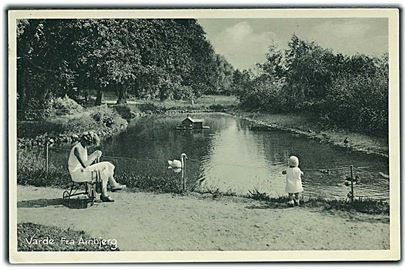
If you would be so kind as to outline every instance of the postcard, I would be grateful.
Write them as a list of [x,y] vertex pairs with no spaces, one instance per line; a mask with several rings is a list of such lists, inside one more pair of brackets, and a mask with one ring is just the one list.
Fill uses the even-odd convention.
[[9,138],[9,258],[11,263],[229,262],[269,261],[400,261],[400,155],[399,10],[395,8],[267,8],[241,9],[86,9],[8,10]]

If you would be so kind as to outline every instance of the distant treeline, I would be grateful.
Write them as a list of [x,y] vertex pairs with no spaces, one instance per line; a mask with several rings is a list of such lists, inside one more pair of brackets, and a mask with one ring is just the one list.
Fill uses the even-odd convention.
[[378,58],[361,55],[346,56],[334,53],[330,50],[325,49],[313,42],[305,42],[294,35],[290,41],[287,49],[281,50],[274,46],[270,47],[264,63],[258,64],[259,71],[255,74],[249,71],[234,71],[233,88],[240,100],[242,107],[248,110],[289,113],[311,113],[327,124],[375,134],[386,135],[388,126],[388,54]]
[[233,68],[221,55],[216,55],[202,28],[195,19],[78,19],[73,20],[31,19],[33,20],[19,20],[17,32],[18,102],[19,109],[40,108],[48,98],[68,96],[79,101],[88,97],[92,92],[96,91],[97,103],[101,103],[101,99],[104,91],[116,91],[118,95],[117,103],[125,103],[129,95],[139,98],[162,99],[192,99],[204,93],[216,94],[229,92],[233,74]]

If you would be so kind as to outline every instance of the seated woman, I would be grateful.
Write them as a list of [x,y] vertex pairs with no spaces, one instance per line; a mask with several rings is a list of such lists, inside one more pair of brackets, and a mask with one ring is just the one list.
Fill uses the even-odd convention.
[[92,163],[102,156],[102,152],[98,150],[88,156],[87,147],[93,144],[99,145],[100,140],[97,134],[93,132],[86,132],[81,135],[79,142],[74,145],[70,152],[68,162],[68,166],[71,177],[74,182],[85,182],[92,178],[92,171],[98,171],[101,179],[102,187],[100,198],[103,202],[113,202],[114,200],[107,194],[107,183],[110,183],[111,191],[115,191],[120,190],[126,187],[125,185],[121,185],[114,180],[114,170],[115,166],[109,162],[101,162],[94,164]]

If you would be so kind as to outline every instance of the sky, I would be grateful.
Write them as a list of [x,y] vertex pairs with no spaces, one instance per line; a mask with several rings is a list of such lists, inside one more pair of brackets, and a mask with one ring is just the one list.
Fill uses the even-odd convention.
[[309,18],[278,18],[270,19],[266,18],[264,19],[198,19],[200,25],[204,28],[207,37],[213,46],[216,52],[223,55],[235,68],[242,69],[253,68],[256,63],[265,61],[265,55],[270,45],[274,44],[281,48],[287,48],[287,44],[294,33],[300,38],[309,41],[314,41],[323,47],[331,49],[336,53],[342,53],[346,55],[351,55],[359,53],[375,56],[379,56],[388,51],[388,20],[384,18]]

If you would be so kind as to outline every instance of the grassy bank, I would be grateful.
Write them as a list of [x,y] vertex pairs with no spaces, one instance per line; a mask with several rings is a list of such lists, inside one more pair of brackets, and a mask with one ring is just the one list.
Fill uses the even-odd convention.
[[[140,100],[130,99],[125,106],[129,108],[136,113],[153,114],[157,113],[178,112],[176,111],[185,112],[222,112],[231,110],[236,108],[238,104],[238,99],[234,96],[206,95],[204,95],[192,101],[190,100],[167,100],[163,101],[157,100]],[[111,99],[107,100],[106,103],[112,106],[115,105],[115,100],[112,96]]]
[[251,121],[257,125],[255,128],[262,128],[262,127],[270,129],[274,128],[288,131],[294,133],[325,143],[329,143],[339,147],[349,148],[351,150],[386,157],[388,157],[388,138],[366,135],[324,125],[318,118],[314,118],[310,116],[290,114],[278,114],[245,112],[240,110],[233,110],[231,114]]
[[[313,208],[320,207],[326,210],[333,210],[352,211],[370,214],[380,214],[389,215],[389,205],[388,201],[369,198],[358,197],[353,199],[353,202],[349,199],[330,199],[318,197],[312,197],[302,196],[300,200],[300,207],[306,207]],[[287,208],[288,196],[272,197],[268,196],[266,193],[262,193],[256,190],[254,190],[249,192],[249,194],[245,196],[252,199],[261,201],[265,203],[270,207],[275,208]]]
[[54,144],[59,144],[70,143],[76,139],[82,132],[92,130],[96,132],[101,138],[111,136],[126,128],[128,123],[116,110],[105,105],[103,106],[84,108],[78,112],[59,115],[54,115],[41,120],[19,121],[17,123],[18,148],[22,147],[43,146],[47,138],[52,140]]
[[[286,204],[288,200],[286,196],[275,197],[271,197],[265,193],[254,190],[245,195],[239,195],[232,191],[222,192],[217,189],[205,189],[201,190],[192,185],[188,185],[186,192],[183,192],[180,176],[172,173],[168,170],[160,170],[166,164],[157,164],[149,162],[132,163],[117,163],[116,179],[121,183],[127,185],[130,191],[137,192],[147,192],[190,195],[194,194],[203,198],[208,196],[213,199],[225,197],[242,198],[247,198],[262,202],[266,204],[268,208],[286,208]],[[40,187],[54,187],[65,188],[71,180],[67,170],[63,164],[50,163],[48,174],[44,168],[45,161],[44,154],[22,149],[17,152],[19,156],[17,160],[17,183],[20,185]],[[326,210],[332,209],[346,211],[353,211],[371,214],[389,214],[389,204],[387,201],[375,200],[367,198],[355,198],[354,202],[351,202],[347,199],[334,199],[314,198],[304,197],[302,200],[302,207],[313,208],[322,208]]]
[[[300,200],[300,207],[309,208],[320,208],[325,211],[334,210],[349,212],[356,212],[368,214],[389,215],[390,206],[388,201],[369,198],[357,197],[352,201],[348,199],[332,199],[317,197],[312,197],[302,196]],[[245,195],[237,195],[232,192],[222,192],[218,190],[205,190],[192,193],[197,196],[210,197],[214,199],[217,199],[225,197],[240,198],[245,198],[262,202],[266,208],[276,209],[290,208],[287,204],[289,200],[287,196],[270,197],[268,194],[260,192],[256,190],[249,191],[249,193]]]
[[116,240],[110,239],[93,238],[83,231],[79,231],[68,229],[64,229],[54,226],[49,226],[30,223],[19,223],[17,226],[17,250],[20,251],[119,251]]

